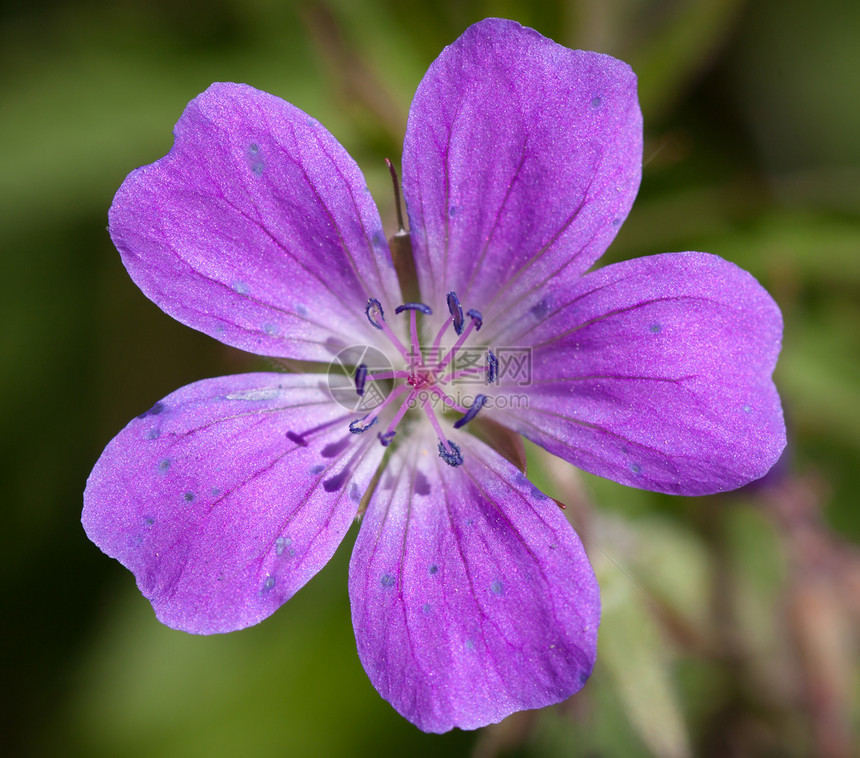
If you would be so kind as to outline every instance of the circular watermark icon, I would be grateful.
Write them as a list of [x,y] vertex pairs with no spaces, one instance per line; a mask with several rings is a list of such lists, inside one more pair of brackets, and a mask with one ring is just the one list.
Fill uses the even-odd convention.
[[[393,366],[385,354],[371,346],[350,346],[340,351],[330,364],[328,374],[328,388],[333,399],[343,407],[353,412],[368,413],[383,403],[390,392],[392,384],[390,378]],[[356,368],[361,365],[367,366],[367,379],[364,383],[363,394],[359,395],[356,386]],[[382,375],[384,380],[371,380]]]

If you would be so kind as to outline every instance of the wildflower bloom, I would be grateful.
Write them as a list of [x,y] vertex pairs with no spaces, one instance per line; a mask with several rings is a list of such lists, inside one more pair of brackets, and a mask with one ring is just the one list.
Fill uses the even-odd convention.
[[[604,55],[566,49],[512,22],[492,18],[471,27],[431,65],[413,100],[404,144],[403,181],[419,297],[405,300],[379,216],[356,163],[320,124],[289,103],[241,84],[215,84],[191,102],[175,127],[175,145],[166,157],[130,174],[110,210],[110,233],[134,282],[169,315],[225,343],[256,354],[302,361],[349,364],[348,404],[326,374],[257,373],[199,381],[168,396],[133,421],[107,446],[87,482],[83,520],[88,536],[129,568],[164,624],[198,634],[226,632],[257,623],[275,611],[329,560],[356,516],[365,507],[350,565],[349,589],[359,656],[374,686],[400,713],[426,731],[477,728],[518,710],[556,703],[581,688],[593,668],[599,613],[599,591],[581,543],[556,505],[529,482],[517,466],[470,431],[491,419],[586,470],[629,485],[678,494],[702,494],[735,488],[766,473],[784,446],[783,416],[771,376],[780,344],[781,317],[773,301],[750,275],[718,257],[694,252],[657,255],[586,272],[606,248],[629,211],[641,178],[642,129],[634,76],[627,65]],[[341,358],[356,347],[385,361]]]

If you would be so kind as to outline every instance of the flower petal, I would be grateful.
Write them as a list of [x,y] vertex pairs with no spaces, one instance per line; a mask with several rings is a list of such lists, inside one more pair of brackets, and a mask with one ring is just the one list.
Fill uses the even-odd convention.
[[350,594],[359,655],[374,686],[397,711],[425,731],[444,732],[456,726],[468,730],[499,721],[513,711],[555,704],[580,689],[590,674],[595,657],[600,605],[596,580],[581,543],[553,500],[543,496],[517,469],[479,441],[464,438],[464,464],[454,470],[438,459],[431,440],[424,444],[412,437],[397,453],[371,499],[355,545],[350,568]]
[[546,295],[546,317],[537,325],[524,319],[520,333],[509,332],[506,339],[532,345],[533,370],[527,409],[503,413],[505,422],[545,448],[586,470],[631,486],[682,495],[702,495],[736,488],[765,475],[785,447],[785,428],[779,397],[771,378],[781,344],[782,320],[777,304],[750,274],[717,256],[689,252],[657,255],[608,266],[584,277],[572,290],[559,288]]
[[362,312],[371,295],[392,308],[400,302],[399,290],[378,212],[356,163],[322,125],[287,102],[243,84],[215,84],[190,102],[175,128],[175,144],[167,156],[130,174],[117,193],[110,211],[110,233],[133,280],[149,298],[174,318],[225,343],[258,354],[326,362],[346,344],[366,344],[370,333]]
[[82,522],[90,539],[136,574],[139,589],[151,601],[159,619],[168,626],[200,634],[226,632],[254,624],[270,615],[297,591],[330,559],[350,525],[361,497],[382,457],[379,447],[348,433],[349,416],[320,385],[324,377],[260,373],[203,380],[178,390],[134,420],[107,446],[87,481]]
[[514,22],[490,18],[468,28],[429,68],[413,100],[404,143],[403,181],[421,290],[427,302],[438,302],[452,289],[464,304],[481,310],[486,321],[506,317],[514,303],[536,297],[542,282],[554,275],[572,281],[603,253],[630,209],[641,179],[642,126],[634,75],[627,64],[602,54],[567,49]]

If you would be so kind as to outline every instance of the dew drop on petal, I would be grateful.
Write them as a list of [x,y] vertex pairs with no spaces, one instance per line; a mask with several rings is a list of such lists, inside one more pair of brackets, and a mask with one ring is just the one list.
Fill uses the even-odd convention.
[[262,176],[265,169],[265,163],[262,157],[259,146],[255,143],[251,143],[248,148],[246,156],[250,170],[256,176]]
[[309,468],[309,472],[312,476],[320,473],[325,470],[325,465],[321,464],[316,464]]
[[154,440],[160,438],[160,429],[157,427],[152,427],[148,432],[146,436],[148,440]]
[[630,470],[635,474],[640,474],[641,472],[641,468],[640,464],[636,463],[631,463],[630,466]]
[[746,404],[748,405],[744,405],[742,409],[744,413],[748,413],[747,414],[751,413],[752,409],[751,405]]
[[186,492],[184,495],[184,500],[189,503],[194,501],[195,497],[195,495],[191,492]]
[[262,328],[265,334],[269,336],[273,336],[277,334],[277,327],[273,324],[268,322],[264,324]]
[[658,323],[657,323],[650,325],[649,330],[653,333],[658,333],[662,331],[662,325]]
[[276,581],[274,577],[268,576],[265,580],[262,587],[262,592],[266,592],[272,589],[275,585]]
[[238,294],[243,295],[248,294],[249,288],[247,284],[243,281],[237,280],[232,285],[232,289]]
[[428,569],[428,574],[433,575],[437,574],[438,570],[438,565],[434,564],[431,564]]
[[597,108],[601,106],[603,101],[601,97],[597,96],[595,96],[591,101],[591,105],[593,108]]
[[152,407],[138,416],[139,420],[148,416],[153,416],[160,415],[166,408],[165,404],[161,401],[155,403]]
[[171,464],[170,459],[163,459],[159,462],[158,467],[159,471],[166,472],[169,468]]
[[502,595],[504,590],[502,582],[499,580],[495,580],[491,583],[490,588],[493,594],[498,595]]
[[287,543],[284,537],[278,537],[275,542],[275,551],[278,556],[282,555],[285,549]]
[[353,482],[350,486],[349,491],[349,496],[352,501],[356,503],[359,503],[361,499],[361,493],[359,488],[357,484]]
[[387,574],[383,574],[380,580],[381,585],[386,588],[393,586],[395,583],[395,579],[392,575],[385,573]]

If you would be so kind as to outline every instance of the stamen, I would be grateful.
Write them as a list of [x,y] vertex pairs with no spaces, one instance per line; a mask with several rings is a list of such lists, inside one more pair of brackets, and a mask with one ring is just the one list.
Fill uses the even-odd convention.
[[369,413],[368,415],[360,419],[353,420],[349,425],[349,431],[354,434],[358,434],[362,433],[378,422],[378,417],[374,415],[372,418]]
[[482,394],[478,394],[473,403],[464,416],[457,420],[453,425],[455,429],[459,429],[476,417],[478,413],[488,400],[487,396]]
[[464,326],[464,322],[463,311],[459,300],[453,291],[447,294],[447,305],[452,318],[455,330],[458,336],[462,334]]
[[[454,345],[437,365],[435,370],[437,374],[446,368],[453,359],[457,352],[467,340],[471,332],[479,322],[473,318],[463,331]],[[469,314],[473,313],[470,310]]]
[[366,306],[366,315],[371,324],[378,329],[383,330],[384,314],[381,304],[376,298],[370,298]]
[[487,384],[493,384],[496,380],[498,373],[498,360],[492,351],[493,350],[488,350],[487,361]]
[[358,396],[363,396],[364,394],[365,383],[367,378],[368,369],[366,364],[361,364],[356,368],[355,375],[355,383]]
[[388,371],[372,374],[368,373],[366,376],[366,380],[371,382],[375,381],[388,380],[402,378],[408,378],[411,374],[405,370],[397,370],[395,371]]
[[[445,437],[438,420],[428,397],[424,402],[422,407],[426,414],[440,441],[440,450],[449,445],[450,449],[445,451],[447,455],[454,456],[459,453],[459,449]],[[450,464],[454,466],[459,464]],[[462,456],[460,456],[461,460],[462,463]]]
[[481,313],[475,309],[468,310],[466,315],[470,316],[475,324],[475,330],[478,331],[481,329],[483,321]]
[[[409,355],[400,341],[387,324],[384,318],[384,313],[380,302],[375,298],[369,298],[366,308],[366,315],[371,324],[378,329],[382,330],[394,346],[406,360],[409,360]],[[400,313],[400,307],[396,312]]]
[[419,365],[424,364],[420,352],[420,345],[417,327],[417,318],[415,310],[410,310],[410,336],[411,360],[409,368],[410,372],[414,372]]
[[[408,395],[395,415],[389,424],[385,432],[378,435],[379,439],[383,446],[388,446],[395,435],[395,429],[406,413],[409,409],[414,398],[417,393],[413,391]],[[407,389],[409,385],[402,385]]]
[[460,466],[463,462],[463,457],[459,446],[447,439],[447,444],[450,450],[446,449],[445,445],[440,441],[438,447],[439,455],[446,463],[453,467]]
[[422,303],[414,302],[408,302],[399,306],[395,309],[395,313],[399,314],[407,310],[412,310],[419,311],[427,315],[432,315],[432,309],[428,306]]
[[387,447],[391,442],[396,435],[396,431],[390,431],[378,434],[378,438],[383,447]]
[[352,433],[358,434],[364,432],[374,424],[378,419],[379,414],[394,400],[411,389],[408,385],[401,385],[393,390],[385,400],[385,401],[375,408],[372,412],[361,419],[355,420],[349,424],[349,428]]
[[438,354],[438,353],[442,339],[449,326],[452,324],[452,320],[446,320],[443,324],[434,341],[433,345],[432,354],[434,355]]

